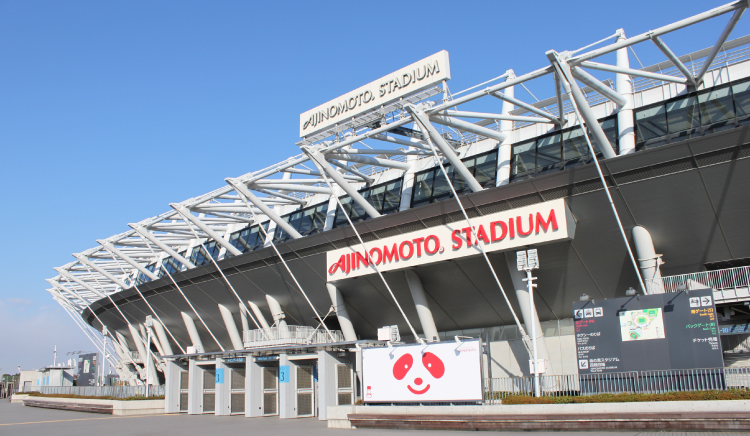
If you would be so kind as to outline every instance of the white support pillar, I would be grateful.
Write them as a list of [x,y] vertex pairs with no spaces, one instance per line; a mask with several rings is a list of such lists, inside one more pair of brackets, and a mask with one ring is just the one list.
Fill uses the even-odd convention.
[[166,360],[165,365],[165,413],[180,413],[180,388],[181,374],[183,371],[182,367],[172,360]]
[[292,361],[290,361],[287,354],[284,353],[279,355],[279,378],[278,382],[279,414],[279,419],[288,419],[297,417],[296,404],[296,373],[297,365]]
[[248,354],[246,358],[245,396],[245,417],[258,417],[263,416],[262,367],[254,361],[253,356]]
[[[552,367],[549,365],[550,359],[543,333],[537,312],[531,310],[529,303],[529,297],[527,284],[522,280],[527,277],[525,271],[518,271],[514,251],[505,252],[506,263],[515,289],[525,328],[527,334],[531,335],[531,326],[534,322],[537,341],[537,356],[538,360],[544,360],[547,365],[547,375],[552,375]],[[529,363],[532,359],[529,355],[517,356],[516,357],[524,375],[529,375],[531,371]],[[531,347],[530,342],[527,346]]]
[[[160,341],[158,337],[158,335],[152,334],[151,339],[156,347],[160,357],[166,355]],[[140,324],[142,335],[142,337],[147,338],[147,334],[146,329],[148,328],[143,325],[145,324]],[[154,324],[157,322],[153,320]],[[152,333],[154,333],[153,330]]]
[[181,312],[182,317],[191,340],[193,346],[199,348],[200,350],[204,350],[203,345],[196,327],[194,321],[190,315],[184,312]]
[[216,359],[215,390],[215,415],[220,416],[227,416],[231,415],[231,369],[224,363],[222,359],[218,358]]
[[245,310],[242,303],[238,304],[240,311],[242,328],[241,337],[245,338],[244,337],[244,332],[250,330],[249,323]]
[[336,169],[331,166],[331,165],[320,152],[307,149],[304,150],[310,156],[312,161],[321,172],[325,172],[329,177],[351,197],[353,201],[363,208],[363,209],[371,218],[376,218],[382,215],[379,212],[373,208],[373,206],[356,191]]
[[244,349],[243,341],[238,331],[232,314],[230,310],[222,304],[218,304],[219,309],[220,311],[229,337],[235,350],[240,350]]
[[357,336],[351,321],[341,293],[336,286],[328,282],[326,285],[333,307],[338,319],[340,327],[346,341],[357,341]]
[[[417,170],[417,163],[420,157],[416,155],[406,155],[406,161],[410,168],[406,170],[403,175],[402,189],[399,207],[399,211],[403,211],[409,209],[411,206],[411,202],[414,192],[415,174]],[[410,143],[414,144],[414,146],[410,146],[409,151],[415,151],[420,149],[424,149],[424,147],[417,138],[410,138]],[[422,133],[419,123],[415,122],[413,125],[413,129],[418,132]]]
[[251,192],[244,184],[233,178],[228,178],[224,180],[229,184],[239,193],[259,209],[270,219],[274,222],[293,238],[297,239],[302,237],[302,235],[288,223],[285,221],[260,199]]
[[197,217],[192,214],[188,208],[180,204],[173,203],[169,205],[176,210],[180,215],[184,219],[189,221],[195,225],[224,248],[235,256],[239,256],[243,253],[232,245],[225,239],[204,223]]
[[253,312],[257,320],[261,326],[266,332],[266,333],[270,335],[270,326],[265,318],[258,305],[248,300],[248,305]]
[[142,224],[127,224],[136,231],[139,235],[155,244],[162,250],[178,261],[189,269],[195,268],[195,265],[188,259],[178,253],[166,244],[161,241],[152,233],[146,229]]
[[[337,406],[337,390],[336,377],[337,365],[341,363],[334,353],[323,350],[319,350],[317,363],[318,377],[318,390],[317,394],[318,408],[318,418],[322,421],[327,420],[327,410],[328,406]],[[355,384],[355,379],[351,382]]]
[[[335,217],[338,205],[337,196],[338,193],[334,193],[329,198],[325,221],[324,226],[324,232],[332,229],[335,222]],[[334,189],[336,189],[336,185],[333,185]]]
[[[635,136],[633,107],[634,109],[632,82],[630,76],[617,72],[615,86],[617,92],[626,99],[626,103],[620,110],[617,115],[618,133],[619,155],[625,155],[635,152]],[[629,61],[628,48],[624,47],[616,51],[616,63],[617,67],[630,69]],[[617,32],[619,42],[626,39],[625,34],[623,29],[619,29]]]
[[664,291],[660,281],[661,277],[660,266],[662,264],[661,255],[656,254],[651,235],[645,227],[641,226],[635,226],[632,230],[632,236],[640,268],[644,281],[646,282],[649,293],[663,293]]
[[166,355],[172,355],[174,354],[170,343],[165,330],[161,323],[154,319],[153,324],[154,330],[161,344],[165,356]]
[[[498,152],[496,186],[508,185],[511,173],[512,146],[510,138],[505,141],[499,143]],[[514,110],[515,106],[511,100],[515,98],[513,85],[503,90],[505,97],[509,97],[509,99],[504,99],[502,105],[502,115],[510,115],[510,112]],[[508,138],[511,136],[513,128],[513,121],[507,120],[500,120],[500,131],[504,133]],[[516,77],[513,70],[506,71],[507,79],[505,80],[510,80]]]
[[187,413],[190,415],[199,415],[203,413],[203,369],[199,366],[194,358],[189,359],[188,373],[189,371],[188,380],[188,404]]
[[110,253],[119,257],[142,273],[148,277],[152,280],[156,280],[160,277],[145,268],[136,261],[128,256],[118,249],[111,243],[103,240],[97,240],[97,242],[110,252]]
[[269,295],[266,295],[266,299],[274,321],[276,325],[286,327],[287,325],[285,319],[285,314],[282,309],[280,305],[276,299]]
[[443,155],[453,166],[454,170],[458,172],[473,192],[477,192],[483,189],[466,167],[459,157],[456,156],[453,150],[431,123],[429,118],[422,110],[408,104],[405,108],[416,121],[418,121],[423,132],[426,131],[433,143],[440,151]]
[[424,336],[427,341],[439,341],[439,335],[429,305],[421,280],[412,269],[405,270],[406,279],[412,295],[423,332]]

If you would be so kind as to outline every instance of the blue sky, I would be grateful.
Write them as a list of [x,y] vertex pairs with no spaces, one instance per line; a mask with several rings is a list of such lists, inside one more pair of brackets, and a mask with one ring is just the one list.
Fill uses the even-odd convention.
[[[0,178],[3,206],[0,222],[4,235],[0,257],[0,371],[40,367],[51,363],[53,345],[61,353],[94,348],[45,290],[54,268],[72,260],[71,254],[95,246],[95,240],[127,230],[127,224],[167,211],[168,205],[222,186],[225,177],[244,174],[297,154],[298,114],[440,50],[449,50],[453,80],[448,84],[454,92],[498,76],[511,67],[518,75],[547,65],[545,50],[573,50],[610,35],[621,26],[629,37],[724,4],[720,1],[632,1],[624,3],[593,1],[543,2],[438,1],[390,2],[88,1],[2,1],[0,7],[0,142],[3,163]],[[729,17],[725,16],[664,38],[676,53],[683,54],[712,45]],[[663,60],[654,48],[637,46],[635,51],[645,66]],[[553,95],[550,87],[530,87],[539,99]],[[747,16],[734,30],[732,38],[748,33]],[[531,100],[522,90],[515,96]]]

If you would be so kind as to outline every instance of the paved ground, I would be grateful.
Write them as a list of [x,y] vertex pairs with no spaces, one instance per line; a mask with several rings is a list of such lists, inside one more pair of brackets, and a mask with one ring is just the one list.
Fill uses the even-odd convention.
[[[325,435],[346,436],[374,436],[378,435],[395,436],[419,436],[434,435],[436,431],[406,430],[333,430],[327,428],[325,422],[310,418],[304,419],[282,420],[274,418],[258,418],[250,419],[239,416],[221,417],[210,415],[197,416],[179,415],[160,415],[120,417],[88,413],[26,407],[20,404],[12,404],[4,400],[0,400],[0,436],[19,436],[42,435],[67,436],[95,435],[112,436],[145,436],[149,435],[208,436],[230,435],[235,436],[248,433],[272,436],[321,436]],[[645,436],[666,435],[664,433],[620,431],[618,432],[586,432],[586,436],[594,436],[614,433],[620,436]],[[700,435],[723,436],[750,436],[750,433],[680,433],[669,433],[669,436],[696,436]],[[565,432],[533,432],[534,436],[562,436],[578,434]],[[449,432],[447,436],[477,435],[477,432]],[[504,435],[529,435],[529,432],[505,432]]]

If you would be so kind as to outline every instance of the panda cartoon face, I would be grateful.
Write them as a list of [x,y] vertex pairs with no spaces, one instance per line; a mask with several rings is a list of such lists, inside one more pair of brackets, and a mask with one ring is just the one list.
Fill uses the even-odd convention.
[[421,354],[421,365],[414,365],[414,356],[409,353],[403,355],[394,363],[393,370],[393,376],[398,380],[407,380],[407,389],[414,394],[419,395],[426,393],[432,385],[424,379],[432,380],[441,378],[445,372],[445,365],[439,357],[432,353],[427,352]]

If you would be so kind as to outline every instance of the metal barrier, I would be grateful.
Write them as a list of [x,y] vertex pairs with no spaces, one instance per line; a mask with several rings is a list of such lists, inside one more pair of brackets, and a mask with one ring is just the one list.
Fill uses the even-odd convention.
[[[26,386],[21,389],[21,393],[36,392],[44,394],[69,395],[122,398],[141,396],[140,397],[146,396],[146,386]],[[165,386],[149,386],[148,393],[148,397],[157,397],[165,395]]]
[[284,327],[276,326],[264,329],[245,330],[243,340],[245,348],[263,347],[279,345],[301,345],[318,344],[338,342],[344,342],[343,334],[338,330],[330,330],[333,340],[324,329],[319,329],[307,326],[297,326],[292,325]]
[[645,280],[649,293],[679,292],[689,290],[713,288],[715,303],[750,300],[750,266],[731,268],[678,275]]
[[[742,389],[750,389],[750,367],[739,367],[735,368],[719,368],[680,370],[668,370],[593,374],[540,376],[541,396],[577,396],[601,394],[642,393],[663,393],[687,391]],[[534,395],[533,377],[529,377],[516,377],[485,379],[485,404],[499,404],[502,399],[512,395]]]

